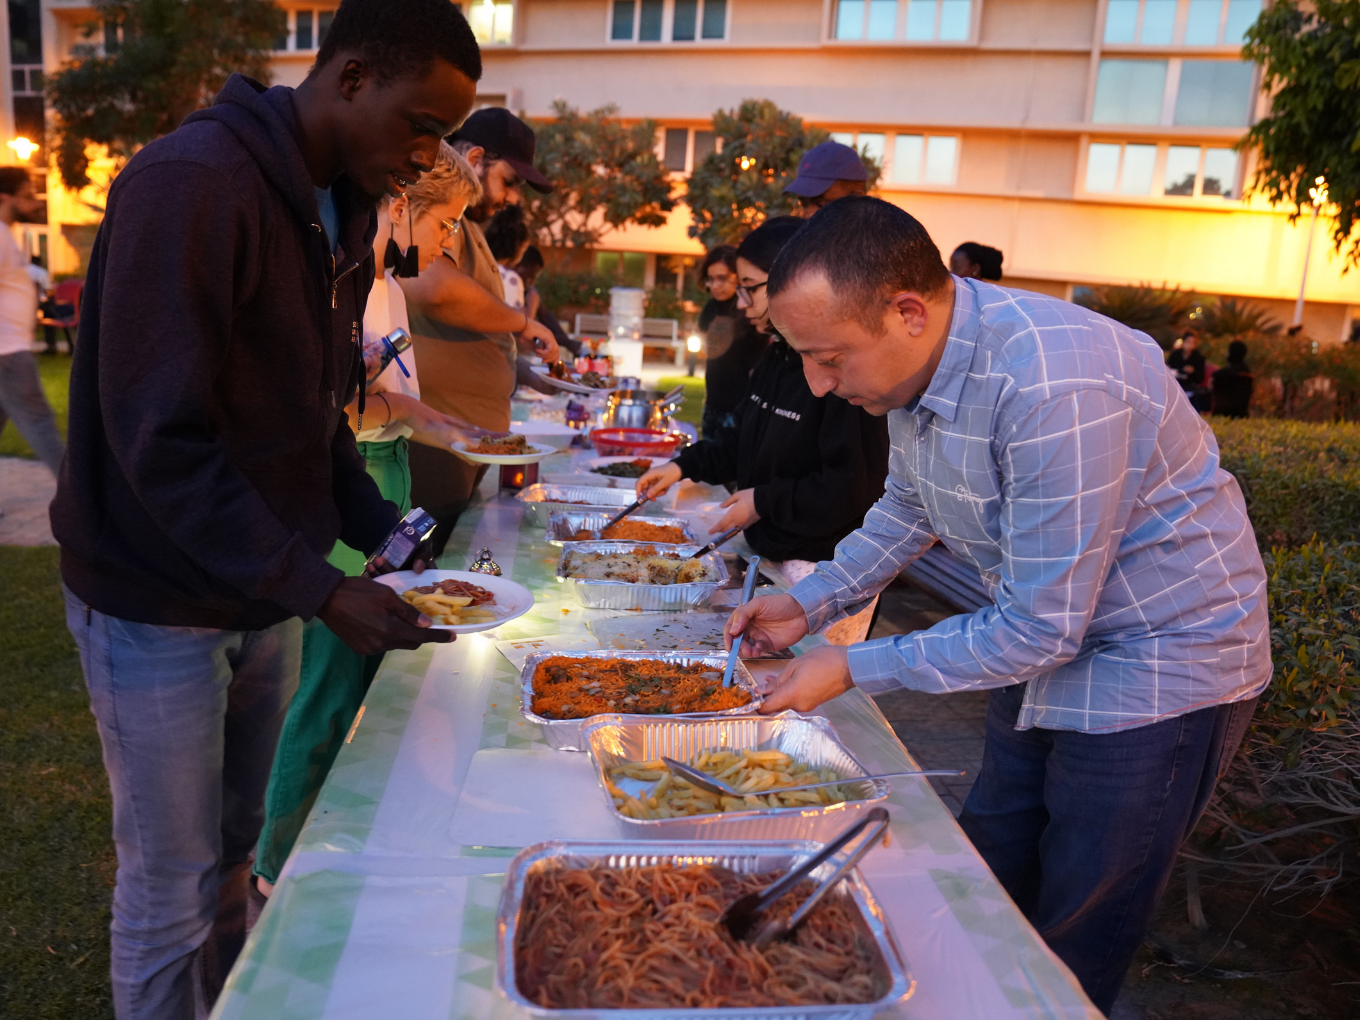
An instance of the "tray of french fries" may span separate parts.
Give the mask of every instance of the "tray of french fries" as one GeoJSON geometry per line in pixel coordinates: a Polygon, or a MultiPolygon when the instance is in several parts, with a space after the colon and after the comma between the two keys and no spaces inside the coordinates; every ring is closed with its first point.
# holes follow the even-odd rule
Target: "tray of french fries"
{"type": "Polygon", "coordinates": [[[890,792],[886,780],[855,780],[869,773],[843,744],[828,720],[786,712],[766,717],[749,715],[707,719],[649,719],[617,715],[598,716],[586,723],[584,733],[609,810],[627,838],[752,840],[833,838],[859,814],[881,804],[890,792]],[[738,798],[719,797],[672,776],[659,759],[665,755],[723,780],[743,795],[738,798]],[[845,779],[841,786],[802,791],[788,789],[796,784],[845,779]]]}
{"type": "Polygon", "coordinates": [[[466,571],[428,569],[422,572],[401,571],[378,575],[372,579],[391,588],[407,602],[433,621],[432,627],[460,633],[474,633],[495,628],[528,612],[534,605],[534,596],[528,589],[506,578],[466,571]]]}

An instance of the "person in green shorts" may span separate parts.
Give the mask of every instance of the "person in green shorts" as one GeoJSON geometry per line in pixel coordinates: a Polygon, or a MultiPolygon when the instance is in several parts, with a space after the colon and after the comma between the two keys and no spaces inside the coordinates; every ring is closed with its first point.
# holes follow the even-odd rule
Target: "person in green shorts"
{"type": "MultiPolygon", "coordinates": [[[[398,327],[409,329],[405,299],[393,272],[398,252],[404,260],[414,251],[419,270],[427,268],[455,232],[466,206],[480,200],[481,188],[474,170],[448,143],[441,143],[435,167],[397,198],[385,200],[378,209],[378,229],[374,243],[377,259],[387,270],[374,281],[363,317],[364,358],[370,374],[361,422],[357,399],[346,408],[368,471],[384,497],[397,505],[403,515],[411,509],[407,445],[411,439],[447,450],[454,440],[484,431],[421,404],[414,351],[409,351],[378,373],[384,337],[398,327]]],[[[317,618],[305,624],[300,685],[288,709],[270,775],[265,802],[266,817],[257,846],[254,873],[259,892],[269,895],[384,656],[357,654],[317,618]]],[[[350,576],[363,574],[365,555],[337,541],[327,560],[350,576]]]]}

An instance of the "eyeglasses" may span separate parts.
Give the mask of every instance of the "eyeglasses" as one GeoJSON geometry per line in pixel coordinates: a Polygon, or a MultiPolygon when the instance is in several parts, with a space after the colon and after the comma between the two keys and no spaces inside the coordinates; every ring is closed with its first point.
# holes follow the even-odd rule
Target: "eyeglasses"
{"type": "Polygon", "coordinates": [[[706,276],[704,282],[705,287],[721,286],[730,282],[734,279],[733,275],[729,273],[706,276]]]}
{"type": "Polygon", "coordinates": [[[744,302],[746,306],[751,304],[753,300],[753,294],[766,286],[768,281],[764,281],[749,286],[743,285],[739,285],[736,290],[739,302],[744,302]]]}
{"type": "Polygon", "coordinates": [[[457,235],[461,229],[461,221],[452,221],[442,218],[439,220],[445,239],[450,238],[457,235]]]}

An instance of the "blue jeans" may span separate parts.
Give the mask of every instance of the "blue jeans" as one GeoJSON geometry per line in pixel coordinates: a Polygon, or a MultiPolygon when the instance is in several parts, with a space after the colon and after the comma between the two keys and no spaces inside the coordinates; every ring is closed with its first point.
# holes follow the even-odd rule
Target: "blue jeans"
{"type": "Polygon", "coordinates": [[[1038,729],[1014,730],[1026,685],[1020,684],[991,691],[983,765],[958,821],[1021,911],[1074,973],[1095,1005],[1108,1014],[1172,871],[1178,850],[1193,830],[1219,778],[1241,742],[1257,699],[1207,708],[1146,726],[1101,734],[1038,729]]]}
{"type": "Polygon", "coordinates": [[[202,996],[211,1004],[245,939],[244,908],[249,859],[261,827],[265,789],[283,717],[299,679],[302,623],[295,618],[261,631],[233,631],[138,624],[96,612],[65,590],[67,623],[77,646],[98,727],[111,788],[118,869],[113,901],[111,970],[115,1013],[119,1020],[192,1020],[195,1014],[195,966],[202,996]]]}

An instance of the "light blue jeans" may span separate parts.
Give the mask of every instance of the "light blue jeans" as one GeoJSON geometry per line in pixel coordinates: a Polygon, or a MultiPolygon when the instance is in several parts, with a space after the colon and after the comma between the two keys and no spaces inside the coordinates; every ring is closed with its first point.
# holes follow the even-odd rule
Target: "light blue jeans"
{"type": "Polygon", "coordinates": [[[248,863],[262,824],[264,794],[281,726],[300,674],[302,622],[295,618],[261,631],[233,631],[140,624],[101,614],[65,590],[67,622],[77,646],[98,727],[111,788],[118,869],[113,901],[111,970],[115,1013],[119,1020],[192,1020],[195,1014],[195,968],[202,997],[210,1005],[243,944],[248,863]]]}

